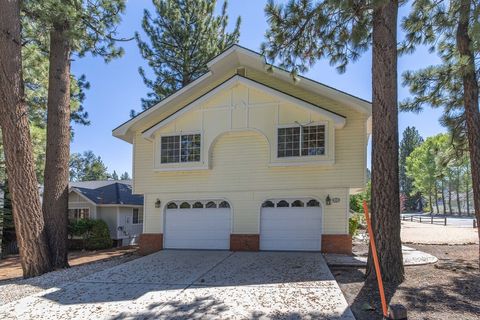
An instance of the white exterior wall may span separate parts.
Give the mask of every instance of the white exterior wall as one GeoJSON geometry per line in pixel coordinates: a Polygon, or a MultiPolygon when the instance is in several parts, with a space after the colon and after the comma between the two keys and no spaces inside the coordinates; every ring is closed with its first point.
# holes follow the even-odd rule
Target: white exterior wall
{"type": "Polygon", "coordinates": [[[92,219],[96,219],[97,217],[97,206],[93,204],[87,200],[83,197],[79,195],[75,192],[70,192],[69,195],[68,209],[79,209],[88,208],[90,213],[90,218],[92,219]]]}
{"type": "Polygon", "coordinates": [[[104,220],[107,224],[109,228],[111,238],[114,239],[118,239],[118,234],[117,229],[118,225],[117,210],[118,212],[117,207],[99,207],[98,210],[98,219],[100,219],[104,220]]]}

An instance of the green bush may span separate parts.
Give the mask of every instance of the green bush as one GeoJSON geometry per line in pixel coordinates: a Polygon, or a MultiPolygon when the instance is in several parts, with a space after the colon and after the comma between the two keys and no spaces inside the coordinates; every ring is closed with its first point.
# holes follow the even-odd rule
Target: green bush
{"type": "Polygon", "coordinates": [[[108,226],[106,222],[102,220],[84,219],[79,220],[70,222],[68,228],[68,232],[71,238],[77,237],[81,237],[80,244],[78,240],[76,241],[71,241],[71,249],[82,249],[93,250],[104,249],[112,247],[112,240],[111,240],[108,226]]]}
{"type": "Polygon", "coordinates": [[[112,247],[112,241],[110,237],[110,234],[108,226],[106,222],[102,220],[93,220],[94,222],[91,229],[90,228],[89,236],[86,240],[86,249],[90,250],[94,250],[110,248],[112,247]]]}
{"type": "Polygon", "coordinates": [[[352,237],[359,233],[358,232],[359,230],[366,229],[366,221],[364,215],[360,213],[357,213],[352,215],[349,219],[349,233],[352,237]]]}
{"type": "Polygon", "coordinates": [[[359,222],[356,216],[353,216],[349,218],[349,233],[351,236],[355,236],[357,234],[359,225],[359,222]]]}
{"type": "Polygon", "coordinates": [[[350,210],[351,210],[358,213],[362,213],[364,212],[363,207],[363,203],[364,199],[366,201],[368,206],[370,206],[371,200],[371,182],[369,181],[366,185],[365,190],[361,193],[356,194],[354,195],[350,195],[350,210]]]}

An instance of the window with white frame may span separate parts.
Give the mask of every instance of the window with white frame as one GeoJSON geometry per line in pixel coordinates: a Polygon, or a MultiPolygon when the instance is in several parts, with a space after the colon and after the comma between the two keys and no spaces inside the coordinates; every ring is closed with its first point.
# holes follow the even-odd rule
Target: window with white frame
{"type": "Polygon", "coordinates": [[[134,224],[142,224],[143,222],[143,212],[140,211],[139,208],[133,208],[132,213],[133,211],[132,222],[134,224]]]}
{"type": "Polygon", "coordinates": [[[82,219],[86,219],[90,218],[89,209],[90,208],[77,208],[73,209],[68,209],[68,219],[72,221],[77,221],[82,219]]]}
{"type": "Polygon", "coordinates": [[[325,132],[326,130],[325,125],[318,125],[300,126],[295,126],[278,128],[277,135],[277,157],[281,158],[286,157],[313,156],[325,155],[325,132]]]}
{"type": "Polygon", "coordinates": [[[199,162],[201,158],[201,134],[181,134],[179,135],[165,136],[161,137],[161,158],[160,156],[161,163],[169,163],[192,162],[199,162]]]}

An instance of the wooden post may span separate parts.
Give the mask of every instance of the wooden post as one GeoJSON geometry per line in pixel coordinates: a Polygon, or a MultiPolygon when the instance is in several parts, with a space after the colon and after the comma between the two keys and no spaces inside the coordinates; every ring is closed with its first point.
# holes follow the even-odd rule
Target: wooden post
{"type": "Polygon", "coordinates": [[[431,215],[431,224],[433,224],[433,215],[431,215]]]}
{"type": "Polygon", "coordinates": [[[444,226],[448,225],[447,224],[447,218],[445,215],[444,222],[444,226]]]}

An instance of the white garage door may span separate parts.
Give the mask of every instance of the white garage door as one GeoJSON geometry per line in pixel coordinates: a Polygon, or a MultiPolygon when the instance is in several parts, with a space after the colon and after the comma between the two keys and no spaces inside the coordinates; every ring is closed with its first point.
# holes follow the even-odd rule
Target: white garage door
{"type": "Polygon", "coordinates": [[[267,201],[262,205],[260,227],[260,250],[281,250],[304,251],[319,251],[321,247],[322,211],[319,202],[313,199],[291,200],[285,200],[267,201]]]}
{"type": "Polygon", "coordinates": [[[171,202],[167,206],[165,221],[164,242],[164,247],[168,249],[229,249],[231,225],[231,212],[230,205],[225,201],[196,201],[191,202],[181,202],[177,203],[171,202]]]}

